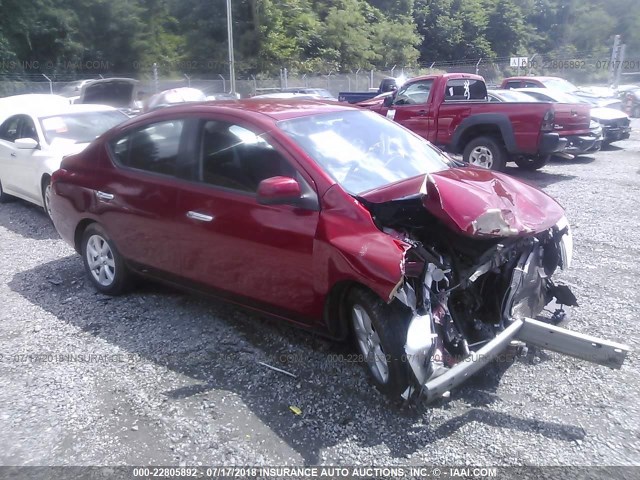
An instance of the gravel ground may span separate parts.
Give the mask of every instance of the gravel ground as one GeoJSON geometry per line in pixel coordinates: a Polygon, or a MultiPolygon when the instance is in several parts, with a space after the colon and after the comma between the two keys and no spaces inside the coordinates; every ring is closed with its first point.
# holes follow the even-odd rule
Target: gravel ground
{"type": "MultiPolygon", "coordinates": [[[[0,465],[110,465],[319,464],[396,465],[419,464],[538,465],[640,465],[639,355],[633,352],[620,372],[543,352],[534,357],[518,359],[509,369],[491,367],[451,394],[451,399],[429,407],[397,408],[376,392],[359,365],[334,359],[351,352],[350,347],[333,343],[218,302],[147,283],[128,296],[112,298],[96,294],[85,277],[80,257],[62,242],[40,209],[18,200],[0,207],[0,465]],[[297,380],[264,367],[257,362],[265,362],[297,374],[297,380]],[[302,415],[294,415],[289,406],[300,407],[302,415]]],[[[515,168],[508,171],[541,187],[564,204],[574,228],[576,250],[573,268],[561,276],[578,297],[581,306],[572,310],[572,329],[639,346],[638,328],[640,257],[640,120],[634,120],[634,137],[592,157],[554,161],[541,171],[525,175],[515,168]]]]}

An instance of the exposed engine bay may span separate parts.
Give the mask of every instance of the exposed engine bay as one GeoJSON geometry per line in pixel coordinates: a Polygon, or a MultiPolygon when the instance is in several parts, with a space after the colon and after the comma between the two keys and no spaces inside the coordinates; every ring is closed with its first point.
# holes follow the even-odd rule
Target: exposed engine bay
{"type": "Polygon", "coordinates": [[[428,402],[449,391],[487,363],[511,343],[528,343],[610,366],[619,368],[628,350],[625,346],[587,337],[555,326],[565,318],[564,306],[577,306],[576,298],[567,286],[554,284],[552,277],[556,270],[569,268],[573,247],[569,224],[564,216],[551,227],[538,232],[511,231],[503,210],[489,209],[475,219],[469,219],[468,231],[456,231],[425,208],[426,195],[421,194],[376,204],[360,198],[381,230],[409,246],[404,256],[404,277],[392,293],[391,301],[396,299],[413,312],[407,329],[406,358],[416,382],[402,395],[406,399],[427,396],[428,402]],[[535,319],[553,299],[556,305],[542,321],[535,319]],[[551,327],[560,342],[549,342],[546,338],[551,327]],[[597,358],[588,351],[597,345],[602,356],[597,358]],[[578,344],[575,352],[563,344],[578,344]]]}

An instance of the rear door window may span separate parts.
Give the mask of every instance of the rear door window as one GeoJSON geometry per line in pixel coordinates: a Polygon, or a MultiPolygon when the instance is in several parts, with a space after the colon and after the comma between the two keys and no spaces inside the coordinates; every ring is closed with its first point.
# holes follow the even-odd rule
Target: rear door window
{"type": "Polygon", "coordinates": [[[469,79],[452,79],[447,82],[445,94],[445,101],[458,101],[481,100],[487,100],[487,92],[485,83],[481,80],[469,79]]]}
{"type": "Polygon", "coordinates": [[[521,84],[522,83],[518,80],[519,81],[511,81],[507,82],[504,88],[507,89],[513,89],[520,88],[521,84]]]}
{"type": "Polygon", "coordinates": [[[9,142],[13,142],[19,137],[21,121],[23,116],[21,115],[16,115],[6,120],[0,127],[0,139],[5,140],[9,142]]]}
{"type": "Polygon", "coordinates": [[[149,125],[129,132],[111,141],[110,145],[112,156],[117,164],[126,167],[167,175],[176,176],[179,170],[178,164],[181,141],[183,134],[184,120],[170,120],[149,125]]]}

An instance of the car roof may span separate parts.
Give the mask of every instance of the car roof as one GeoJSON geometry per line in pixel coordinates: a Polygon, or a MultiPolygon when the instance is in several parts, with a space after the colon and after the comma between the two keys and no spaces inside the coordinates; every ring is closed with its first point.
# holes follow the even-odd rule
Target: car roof
{"type": "Polygon", "coordinates": [[[437,74],[425,75],[409,78],[405,83],[413,82],[418,80],[422,80],[433,79],[442,77],[444,80],[448,80],[452,78],[457,79],[464,79],[483,80],[483,77],[478,75],[467,73],[445,73],[443,74],[437,74]]]}
{"type": "Polygon", "coordinates": [[[43,105],[39,106],[35,105],[30,105],[25,108],[15,108],[11,114],[12,115],[25,114],[37,117],[43,117],[69,114],[86,112],[119,111],[112,107],[104,105],[82,104],[57,105],[52,104],[50,105],[43,105]]]}
{"type": "Polygon", "coordinates": [[[26,108],[32,108],[44,105],[69,105],[69,98],[60,95],[50,94],[22,94],[0,98],[0,108],[4,109],[7,108],[15,107],[23,109],[26,108]]]}
{"type": "Polygon", "coordinates": [[[564,80],[564,79],[560,77],[550,76],[517,76],[513,77],[509,77],[504,79],[504,81],[517,81],[536,80],[540,81],[549,80],[564,80]]]}
{"type": "Polygon", "coordinates": [[[252,98],[239,100],[225,100],[205,102],[196,102],[171,106],[150,114],[144,115],[144,119],[151,115],[165,116],[167,114],[181,114],[215,112],[220,113],[226,112],[231,113],[240,111],[245,112],[253,116],[267,117],[277,121],[332,112],[357,110],[361,112],[360,108],[341,103],[335,101],[292,98],[288,99],[266,98],[252,98]]]}

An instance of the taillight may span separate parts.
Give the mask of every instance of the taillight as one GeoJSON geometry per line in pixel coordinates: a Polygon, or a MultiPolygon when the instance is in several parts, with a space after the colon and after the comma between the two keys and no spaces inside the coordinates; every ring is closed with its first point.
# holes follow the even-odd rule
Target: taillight
{"type": "Polygon", "coordinates": [[[549,109],[544,115],[541,127],[541,131],[546,132],[552,132],[554,129],[555,117],[555,113],[553,109],[549,109]]]}

